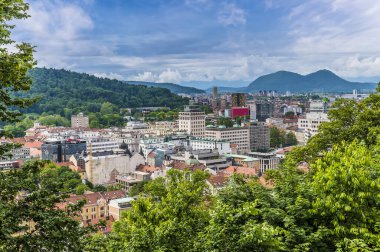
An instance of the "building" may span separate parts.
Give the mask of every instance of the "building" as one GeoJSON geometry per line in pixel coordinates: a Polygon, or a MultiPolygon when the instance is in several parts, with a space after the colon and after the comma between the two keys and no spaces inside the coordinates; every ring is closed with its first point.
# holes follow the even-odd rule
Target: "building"
{"type": "Polygon", "coordinates": [[[88,128],[89,126],[89,117],[84,115],[83,113],[79,113],[78,115],[72,115],[71,118],[71,127],[74,128],[81,128],[79,127],[88,128]]]}
{"type": "Polygon", "coordinates": [[[218,88],[219,87],[215,86],[213,88],[213,99],[217,99],[218,97],[218,88]]]}
{"type": "Polygon", "coordinates": [[[184,163],[187,165],[202,165],[203,167],[218,171],[221,169],[225,169],[226,168],[232,164],[231,160],[219,154],[217,150],[212,150],[208,149],[210,150],[200,150],[186,151],[186,152],[179,155],[174,155],[170,156],[171,160],[184,163]]]}
{"type": "MultiPolygon", "coordinates": [[[[273,117],[274,108],[274,104],[272,102],[268,101],[263,101],[259,100],[261,101],[256,101],[254,107],[255,112],[250,112],[255,114],[257,120],[263,122],[268,118],[273,117]]],[[[253,118],[252,118],[250,119],[255,119],[253,118]]]]}
{"type": "Polygon", "coordinates": [[[250,115],[250,111],[249,108],[245,107],[232,107],[231,109],[231,113],[230,117],[233,119],[235,119],[237,117],[248,117],[250,115]]]}
{"type": "Polygon", "coordinates": [[[245,155],[229,154],[227,154],[226,157],[232,159],[232,164],[234,165],[251,168],[257,171],[259,170],[259,160],[260,159],[245,155]]]}
{"type": "Polygon", "coordinates": [[[248,127],[233,127],[229,128],[221,127],[208,127],[205,131],[205,137],[209,139],[222,140],[229,141],[231,145],[232,144],[236,144],[239,152],[245,152],[250,150],[250,131],[248,127]]]}
{"type": "Polygon", "coordinates": [[[120,145],[119,141],[107,139],[97,138],[92,138],[94,139],[89,139],[87,142],[86,147],[89,152],[90,148],[93,153],[97,152],[101,152],[112,151],[118,149],[119,149],[120,145]]]}
{"type": "Polygon", "coordinates": [[[246,104],[246,95],[243,93],[235,93],[231,95],[231,107],[244,107],[246,104]]]}
{"type": "Polygon", "coordinates": [[[138,153],[131,155],[126,153],[122,154],[117,154],[97,156],[88,155],[85,159],[85,167],[87,179],[89,181],[95,185],[102,184],[112,184],[118,181],[117,180],[116,177],[121,174],[127,174],[132,172],[136,170],[136,167],[142,164],[145,164],[145,160],[143,156],[138,153]]]}
{"type": "Polygon", "coordinates": [[[250,149],[254,151],[265,151],[270,149],[270,130],[268,126],[265,123],[261,122],[252,122],[249,127],[250,133],[250,149]]]}
{"type": "Polygon", "coordinates": [[[102,192],[96,192],[86,193],[82,195],[72,195],[64,202],[57,205],[59,209],[66,209],[69,205],[76,204],[80,201],[85,200],[85,203],[82,208],[79,217],[83,224],[88,224],[95,220],[103,219],[104,220],[108,219],[110,215],[108,205],[111,200],[118,199],[122,199],[126,197],[125,193],[121,189],[116,191],[102,192]]]}
{"type": "Polygon", "coordinates": [[[141,183],[151,180],[151,174],[147,172],[138,171],[134,171],[129,173],[118,175],[116,178],[116,182],[123,187],[124,190],[129,191],[130,188],[135,185],[141,183]]]}
{"type": "MultiPolygon", "coordinates": [[[[11,149],[8,153],[5,153],[11,155],[8,157],[0,157],[0,161],[21,161],[19,160],[25,161],[31,159],[30,148],[22,147],[17,147],[19,148],[15,148],[11,149]]],[[[11,143],[8,141],[2,141],[1,143],[0,141],[0,146],[3,145],[11,143]]]]}
{"type": "Polygon", "coordinates": [[[268,170],[272,169],[276,169],[280,163],[280,158],[276,156],[276,153],[270,153],[254,152],[250,152],[249,155],[250,156],[259,160],[259,171],[258,175],[260,176],[268,170]]]}
{"type": "Polygon", "coordinates": [[[204,149],[211,150],[218,150],[219,154],[222,155],[226,154],[231,152],[230,143],[230,142],[225,140],[221,140],[201,138],[194,138],[189,140],[189,144],[192,150],[206,150],[204,149]]]}
{"type": "Polygon", "coordinates": [[[114,199],[109,201],[108,207],[109,215],[112,216],[115,221],[121,220],[120,219],[120,218],[123,212],[129,209],[131,209],[132,205],[132,201],[134,201],[134,198],[130,197],[124,197],[126,198],[114,199]]]}
{"type": "Polygon", "coordinates": [[[42,159],[45,160],[50,160],[54,162],[68,162],[71,156],[77,154],[85,153],[87,149],[87,146],[86,141],[80,140],[66,140],[62,141],[52,140],[48,140],[43,143],[41,147],[42,155],[42,159]]]}
{"type": "Polygon", "coordinates": [[[327,101],[311,101],[309,107],[309,112],[316,112],[327,113],[329,109],[329,105],[328,105],[327,101]]]}
{"type": "Polygon", "coordinates": [[[304,142],[307,143],[307,142],[310,138],[318,133],[318,129],[320,124],[323,122],[328,122],[329,120],[327,114],[322,112],[311,112],[306,114],[306,118],[300,118],[298,121],[298,127],[299,129],[304,131],[304,138],[305,136],[304,142]]]}
{"type": "Polygon", "coordinates": [[[190,105],[185,106],[184,112],[180,112],[179,115],[179,131],[183,130],[184,131],[188,134],[195,137],[202,137],[204,136],[205,128],[205,114],[198,106],[190,104],[190,105]]]}

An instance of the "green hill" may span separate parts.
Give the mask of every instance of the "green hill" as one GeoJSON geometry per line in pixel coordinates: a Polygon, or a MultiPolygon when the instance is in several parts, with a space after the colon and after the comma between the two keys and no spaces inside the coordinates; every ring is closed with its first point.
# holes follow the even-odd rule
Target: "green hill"
{"type": "Polygon", "coordinates": [[[72,72],[72,71],[41,68],[36,68],[29,72],[33,80],[33,84],[29,93],[30,96],[42,96],[41,100],[27,110],[27,112],[55,114],[59,114],[63,116],[67,114],[65,111],[70,110],[71,113],[76,113],[81,111],[87,113],[100,111],[102,103],[108,102],[114,105],[117,109],[124,108],[130,108],[150,106],[165,106],[171,108],[176,108],[188,103],[188,99],[183,98],[171,92],[167,89],[155,87],[149,87],[141,85],[133,85],[127,84],[121,81],[104,78],[99,78],[88,74],[72,72]]]}
{"type": "Polygon", "coordinates": [[[126,81],[126,83],[134,85],[142,85],[150,87],[157,87],[169,89],[172,92],[178,94],[196,94],[205,93],[205,91],[203,90],[192,87],[187,87],[176,84],[170,83],[158,83],[150,82],[130,81],[126,81]]]}

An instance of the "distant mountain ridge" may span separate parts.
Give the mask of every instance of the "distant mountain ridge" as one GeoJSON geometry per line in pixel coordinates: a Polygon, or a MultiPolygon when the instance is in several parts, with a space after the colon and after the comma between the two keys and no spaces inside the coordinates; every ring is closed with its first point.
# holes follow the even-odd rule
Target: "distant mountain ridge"
{"type": "Polygon", "coordinates": [[[292,92],[350,92],[354,89],[363,90],[374,90],[377,84],[371,83],[350,82],[341,78],[329,70],[320,70],[306,75],[302,75],[292,72],[284,71],[280,71],[270,74],[261,76],[249,84],[247,88],[243,88],[242,91],[250,92],[262,90],[275,90],[281,92],[289,91],[292,92]]]}
{"type": "Polygon", "coordinates": [[[141,85],[151,87],[156,87],[169,89],[172,93],[181,94],[198,94],[205,93],[205,91],[194,87],[190,87],[182,86],[177,84],[169,83],[158,83],[152,82],[132,81],[123,81],[126,83],[132,85],[141,85]]]}

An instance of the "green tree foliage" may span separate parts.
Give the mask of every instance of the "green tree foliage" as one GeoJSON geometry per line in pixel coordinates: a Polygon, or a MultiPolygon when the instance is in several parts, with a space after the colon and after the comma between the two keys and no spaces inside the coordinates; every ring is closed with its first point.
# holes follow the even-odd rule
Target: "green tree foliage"
{"type": "Polygon", "coordinates": [[[287,146],[293,146],[298,144],[298,142],[295,134],[294,133],[289,131],[290,132],[286,133],[284,138],[285,138],[284,146],[286,147],[287,146]]]}
{"type": "MultiPolygon", "coordinates": [[[[100,113],[100,115],[110,115],[119,114],[120,108],[129,108],[155,106],[165,106],[171,108],[181,107],[188,103],[188,99],[184,98],[172,93],[167,89],[155,87],[148,87],[140,85],[131,85],[120,81],[103,78],[98,78],[92,75],[76,73],[70,71],[41,68],[37,68],[29,73],[33,80],[33,84],[30,91],[33,96],[42,96],[42,99],[28,110],[29,112],[55,114],[64,116],[68,119],[70,114],[76,114],[83,111],[85,114],[94,113],[100,113]]],[[[105,122],[111,118],[104,118],[105,122]]]]}
{"type": "Polygon", "coordinates": [[[144,121],[172,121],[178,119],[179,109],[173,110],[163,109],[161,110],[154,111],[147,113],[144,117],[144,121]]]}
{"type": "Polygon", "coordinates": [[[86,231],[80,227],[78,222],[71,217],[79,208],[79,206],[71,206],[68,211],[57,209],[56,204],[62,202],[68,196],[61,178],[58,182],[54,179],[46,176],[45,169],[46,162],[41,161],[37,162],[27,163],[20,169],[0,173],[0,251],[81,251],[81,238],[86,231]]]}
{"type": "Polygon", "coordinates": [[[57,166],[53,164],[49,164],[41,169],[41,184],[42,182],[47,189],[51,186],[62,188],[62,192],[68,193],[72,193],[83,192],[79,194],[83,194],[84,191],[89,189],[88,185],[83,184],[79,174],[73,171],[69,167],[63,166],[57,166]]]}
{"type": "MultiPolygon", "coordinates": [[[[24,19],[28,17],[26,12],[29,6],[20,0],[6,0],[0,2],[0,64],[1,68],[0,73],[0,124],[7,122],[16,122],[21,114],[18,109],[24,108],[32,104],[35,100],[23,97],[16,97],[12,94],[15,92],[19,92],[23,94],[30,89],[31,84],[31,80],[27,75],[28,70],[32,68],[35,64],[33,57],[33,48],[30,44],[24,43],[15,43],[11,37],[11,31],[15,26],[10,24],[14,19],[24,19]],[[8,47],[15,47],[15,52],[9,52],[8,47]]],[[[0,156],[1,156],[8,152],[15,145],[9,144],[0,145],[0,156]]],[[[0,131],[0,137],[4,135],[4,131],[0,131]]]]}
{"type": "Polygon", "coordinates": [[[205,104],[201,104],[199,105],[202,111],[204,111],[205,114],[209,114],[213,113],[213,111],[211,107],[209,105],[205,104]]]}
{"type": "Polygon", "coordinates": [[[20,121],[14,123],[8,124],[4,127],[4,130],[7,135],[11,135],[15,137],[21,137],[25,135],[25,131],[33,126],[34,122],[38,121],[41,125],[52,126],[63,126],[67,127],[70,126],[70,121],[67,119],[61,116],[57,115],[41,115],[41,116],[37,114],[25,114],[20,117],[20,121]]]}
{"type": "Polygon", "coordinates": [[[329,242],[345,247],[352,246],[355,241],[359,241],[369,247],[376,248],[380,248],[380,224],[379,220],[380,214],[380,172],[379,153],[375,153],[356,141],[350,144],[344,142],[340,145],[334,146],[332,151],[326,153],[323,158],[318,160],[313,167],[315,170],[312,185],[316,198],[313,202],[313,208],[312,212],[315,216],[315,222],[319,229],[323,229],[329,242]]]}
{"type": "Polygon", "coordinates": [[[274,147],[272,148],[278,147],[282,147],[283,143],[285,142],[284,135],[277,127],[271,127],[270,130],[270,147],[274,147]]]}
{"type": "Polygon", "coordinates": [[[219,117],[217,120],[217,125],[222,126],[231,127],[235,124],[234,123],[231,118],[225,117],[219,117]]]}
{"type": "MultiPolygon", "coordinates": [[[[125,216],[120,221],[115,223],[113,232],[111,233],[107,242],[107,249],[110,251],[189,251],[193,250],[197,241],[196,236],[205,228],[209,216],[205,204],[206,195],[205,192],[206,186],[205,179],[207,175],[199,171],[192,173],[175,170],[171,170],[165,180],[160,180],[154,183],[166,183],[155,189],[134,201],[131,210],[126,212],[125,216]]],[[[98,236],[95,240],[95,245],[98,244],[98,236]]]]}
{"type": "Polygon", "coordinates": [[[285,131],[281,130],[276,127],[271,127],[270,130],[270,146],[273,148],[284,147],[297,145],[297,139],[294,133],[292,132],[290,132],[286,133],[285,131]]]}
{"type": "MultiPolygon", "coordinates": [[[[341,143],[342,141],[351,142],[356,139],[363,140],[365,144],[369,147],[376,144],[377,136],[380,135],[380,93],[375,93],[360,101],[356,101],[349,99],[341,99],[336,101],[332,106],[328,114],[330,121],[322,123],[319,128],[319,134],[311,138],[306,146],[298,148],[291,153],[292,157],[287,160],[290,161],[294,161],[294,163],[305,161],[312,163],[319,158],[322,151],[328,150],[335,144],[341,143]]],[[[380,92],[380,82],[377,91],[380,92]]]]}
{"type": "Polygon", "coordinates": [[[228,186],[221,191],[216,200],[215,206],[211,212],[211,220],[205,230],[200,236],[198,245],[199,251],[278,251],[283,247],[278,230],[262,218],[269,213],[265,213],[269,208],[270,204],[273,200],[270,197],[269,191],[255,183],[248,183],[240,177],[237,176],[232,178],[228,186]]]}

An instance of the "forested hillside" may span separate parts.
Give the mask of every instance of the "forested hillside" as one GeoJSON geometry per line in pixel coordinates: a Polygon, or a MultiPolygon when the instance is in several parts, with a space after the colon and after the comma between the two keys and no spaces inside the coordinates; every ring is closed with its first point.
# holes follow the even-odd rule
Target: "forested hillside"
{"type": "Polygon", "coordinates": [[[103,78],[98,78],[89,74],[79,73],[63,70],[40,68],[36,68],[29,72],[33,80],[33,82],[29,95],[42,97],[41,100],[31,107],[27,112],[57,114],[64,116],[69,113],[86,112],[84,113],[94,112],[99,112],[103,103],[108,102],[115,106],[117,109],[130,107],[163,106],[174,108],[187,104],[188,100],[172,93],[167,89],[152,87],[148,87],[141,85],[130,85],[120,81],[103,78]]]}
{"type": "Polygon", "coordinates": [[[205,91],[203,90],[192,87],[181,86],[181,85],[170,83],[156,83],[152,82],[132,81],[126,81],[126,83],[134,85],[142,85],[150,87],[157,87],[169,89],[171,92],[179,94],[179,93],[186,94],[196,94],[205,93],[205,91]]]}

